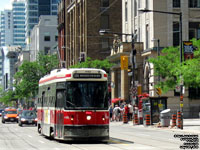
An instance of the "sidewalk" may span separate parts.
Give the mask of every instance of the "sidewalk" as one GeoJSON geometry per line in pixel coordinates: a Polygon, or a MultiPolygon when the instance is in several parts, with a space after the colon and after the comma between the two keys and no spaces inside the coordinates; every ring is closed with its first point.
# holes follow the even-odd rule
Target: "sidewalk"
{"type": "MultiPolygon", "coordinates": [[[[179,129],[176,127],[173,128],[169,127],[156,127],[156,125],[154,125],[148,126],[148,128],[157,129],[165,129],[169,130],[178,131],[189,133],[193,133],[200,134],[200,118],[196,118],[198,119],[184,119],[183,122],[183,130],[179,129]]],[[[131,121],[130,120],[128,124],[123,124],[123,122],[121,121],[119,122],[111,122],[111,124],[119,126],[117,125],[125,125],[137,127],[144,128],[146,127],[147,129],[147,127],[142,124],[140,125],[133,125],[133,122],[131,121]]]]}

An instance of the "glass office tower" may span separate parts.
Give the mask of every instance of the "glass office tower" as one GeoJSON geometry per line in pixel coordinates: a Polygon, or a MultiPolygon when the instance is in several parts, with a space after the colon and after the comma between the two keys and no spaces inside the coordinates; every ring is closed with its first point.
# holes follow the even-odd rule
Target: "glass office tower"
{"type": "Polygon", "coordinates": [[[26,29],[26,43],[29,44],[30,33],[33,28],[37,23],[38,25],[40,15],[57,15],[57,5],[59,1],[60,0],[26,0],[25,6],[26,18],[26,23],[25,21],[26,29]]]}
{"type": "Polygon", "coordinates": [[[26,44],[25,43],[25,0],[17,0],[19,1],[14,1],[12,4],[13,10],[12,8],[13,14],[13,45],[18,45],[22,47],[23,48],[24,48],[26,44]]]}

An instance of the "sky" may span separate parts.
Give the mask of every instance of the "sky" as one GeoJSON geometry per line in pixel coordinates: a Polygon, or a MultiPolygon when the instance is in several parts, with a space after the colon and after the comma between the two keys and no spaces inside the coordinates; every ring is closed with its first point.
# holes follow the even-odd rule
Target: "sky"
{"type": "Polygon", "coordinates": [[[0,11],[2,11],[6,8],[7,9],[11,9],[12,7],[11,6],[11,2],[14,0],[0,0],[0,11]]]}

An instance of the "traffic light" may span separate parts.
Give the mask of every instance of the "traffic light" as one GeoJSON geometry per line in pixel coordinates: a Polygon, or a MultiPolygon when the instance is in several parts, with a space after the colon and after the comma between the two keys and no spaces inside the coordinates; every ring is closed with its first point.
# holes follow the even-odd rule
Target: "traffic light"
{"type": "Polygon", "coordinates": [[[121,56],[121,61],[120,59],[121,66],[121,70],[128,70],[128,57],[126,56],[121,56]]]}
{"type": "Polygon", "coordinates": [[[162,92],[161,88],[156,88],[156,93],[159,97],[162,93],[162,92]]]}

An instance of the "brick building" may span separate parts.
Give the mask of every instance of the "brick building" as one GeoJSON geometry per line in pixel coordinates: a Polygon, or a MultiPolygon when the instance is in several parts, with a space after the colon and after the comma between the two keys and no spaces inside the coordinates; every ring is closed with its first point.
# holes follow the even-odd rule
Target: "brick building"
{"type": "Polygon", "coordinates": [[[66,54],[65,47],[66,49],[65,45],[66,47],[65,42],[66,39],[65,36],[66,38],[65,33],[65,29],[66,23],[65,18],[66,20],[65,15],[65,3],[66,5],[65,1],[67,0],[61,0],[58,6],[58,46],[59,54],[60,62],[60,66],[65,67],[66,67],[66,54]]]}
{"type": "Polygon", "coordinates": [[[66,17],[65,34],[66,42],[64,48],[66,55],[66,68],[77,63],[87,57],[91,57],[93,59],[104,59],[110,55],[111,48],[113,39],[112,35],[108,36],[99,36],[99,30],[104,29],[108,29],[113,32],[122,32],[122,11],[121,0],[98,0],[100,1],[94,0],[70,0],[65,2],[65,7],[66,5],[65,12],[66,17]]]}

